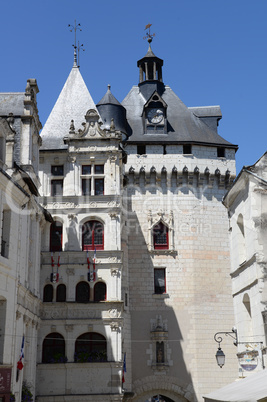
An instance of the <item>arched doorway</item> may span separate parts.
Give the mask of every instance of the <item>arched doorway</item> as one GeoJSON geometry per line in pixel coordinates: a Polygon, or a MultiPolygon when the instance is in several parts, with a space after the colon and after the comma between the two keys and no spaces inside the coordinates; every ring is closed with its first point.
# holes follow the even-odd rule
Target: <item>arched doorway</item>
{"type": "Polygon", "coordinates": [[[144,402],[175,402],[174,400],[163,395],[159,394],[157,394],[150,398],[146,399],[146,401],[144,402]]]}

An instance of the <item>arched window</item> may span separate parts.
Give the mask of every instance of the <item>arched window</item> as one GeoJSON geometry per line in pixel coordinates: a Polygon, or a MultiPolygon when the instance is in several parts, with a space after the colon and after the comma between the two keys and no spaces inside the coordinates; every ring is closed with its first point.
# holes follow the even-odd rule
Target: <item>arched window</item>
{"type": "Polygon", "coordinates": [[[107,361],[107,344],[106,340],[104,336],[100,334],[92,332],[88,332],[78,337],[75,343],[75,350],[74,361],[82,363],[85,362],[96,362],[107,361]]]}
{"type": "Polygon", "coordinates": [[[62,251],[62,223],[58,221],[55,221],[51,224],[50,229],[50,251],[54,252],[58,251],[62,251]]]}
{"type": "Polygon", "coordinates": [[[45,363],[49,363],[60,362],[61,358],[62,362],[67,361],[63,358],[65,358],[65,341],[62,335],[58,333],[54,332],[47,335],[43,342],[42,357],[42,362],[45,363]]]}
{"type": "Polygon", "coordinates": [[[56,293],[56,301],[59,302],[65,302],[66,300],[66,286],[63,284],[61,284],[57,286],[56,293]]]}
{"type": "Polygon", "coordinates": [[[92,220],[94,221],[89,221],[84,224],[83,226],[82,247],[83,250],[103,250],[104,248],[104,230],[103,225],[101,222],[92,220]]]}
{"type": "Polygon", "coordinates": [[[169,248],[169,244],[168,227],[161,222],[158,222],[153,228],[153,242],[154,248],[155,250],[160,249],[167,249],[169,248]]]}
{"type": "Polygon", "coordinates": [[[51,284],[47,284],[44,288],[43,293],[43,301],[46,302],[52,302],[53,300],[53,286],[51,284]]]}
{"type": "Polygon", "coordinates": [[[89,302],[90,296],[90,288],[88,283],[84,281],[80,282],[79,282],[76,287],[76,302],[84,303],[85,302],[89,302]]]}
{"type": "Polygon", "coordinates": [[[94,302],[105,301],[106,299],[106,284],[103,282],[97,282],[94,287],[94,302]]]}

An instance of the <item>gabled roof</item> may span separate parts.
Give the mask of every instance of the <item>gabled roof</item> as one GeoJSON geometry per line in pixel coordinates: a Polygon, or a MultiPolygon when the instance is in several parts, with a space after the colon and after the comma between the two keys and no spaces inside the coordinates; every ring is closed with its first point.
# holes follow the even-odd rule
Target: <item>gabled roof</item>
{"type": "Polygon", "coordinates": [[[85,119],[86,112],[90,109],[97,109],[83,79],[78,67],[74,66],[71,71],[61,92],[47,120],[41,133],[42,141],[43,141],[41,149],[60,149],[67,148],[63,141],[63,138],[68,135],[71,122],[71,120],[74,120],[74,124],[76,131],[80,128],[85,119]]]}

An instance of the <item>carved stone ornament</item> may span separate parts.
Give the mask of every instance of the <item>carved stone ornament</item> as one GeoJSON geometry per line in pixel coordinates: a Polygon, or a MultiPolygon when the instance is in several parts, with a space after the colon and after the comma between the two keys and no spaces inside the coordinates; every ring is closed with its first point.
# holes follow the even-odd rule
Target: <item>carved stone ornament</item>
{"type": "Polygon", "coordinates": [[[113,277],[118,276],[119,273],[119,269],[117,268],[111,268],[110,270],[112,278],[113,277]]]}
{"type": "Polygon", "coordinates": [[[115,155],[110,155],[109,158],[110,162],[115,162],[117,160],[117,156],[115,155]]]}
{"type": "Polygon", "coordinates": [[[16,318],[17,320],[21,318],[22,314],[21,312],[17,311],[16,312],[16,318]]]}
{"type": "Polygon", "coordinates": [[[114,332],[118,332],[120,331],[120,327],[119,323],[115,322],[112,322],[110,325],[111,331],[114,332]]]}
{"type": "Polygon", "coordinates": [[[113,220],[117,219],[118,215],[118,214],[113,212],[109,212],[109,217],[110,215],[111,219],[115,219],[113,220]]]}
{"type": "Polygon", "coordinates": [[[92,109],[89,109],[86,114],[85,117],[86,122],[82,123],[83,129],[78,129],[78,134],[76,133],[74,134],[70,133],[70,138],[76,137],[79,138],[89,138],[94,137],[92,138],[106,137],[106,133],[100,127],[100,123],[98,122],[99,118],[99,115],[96,110],[92,109]]]}
{"type": "Polygon", "coordinates": [[[118,317],[118,313],[117,309],[110,309],[109,312],[110,317],[114,318],[118,317]]]}
{"type": "Polygon", "coordinates": [[[76,157],[74,156],[68,155],[68,158],[67,159],[69,163],[75,163],[76,161],[76,157]]]}

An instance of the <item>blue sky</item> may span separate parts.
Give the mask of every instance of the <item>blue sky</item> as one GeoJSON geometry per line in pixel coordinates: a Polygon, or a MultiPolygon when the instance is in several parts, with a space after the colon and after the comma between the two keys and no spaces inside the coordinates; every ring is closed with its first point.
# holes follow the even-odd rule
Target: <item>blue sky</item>
{"type": "Polygon", "coordinates": [[[109,83],[114,96],[121,102],[132,86],[138,84],[138,71],[136,62],[146,54],[148,45],[143,39],[145,25],[152,23],[151,31],[156,34],[152,46],[154,53],[164,60],[163,73],[164,83],[170,86],[187,106],[221,105],[223,117],[219,126],[219,134],[229,141],[240,146],[236,156],[238,172],[244,165],[253,164],[266,150],[266,141],[267,81],[266,77],[267,65],[266,45],[267,41],[267,0],[156,0],[152,1],[110,0],[95,1],[85,0],[10,0],[1,3],[1,13],[0,38],[2,53],[1,62],[1,92],[24,92],[27,78],[36,78],[39,88],[38,105],[41,122],[44,124],[65,82],[73,64],[73,49],[74,35],[69,31],[68,24],[74,24],[74,20],[81,24],[82,31],[78,33],[77,38],[84,46],[85,51],[80,54],[81,73],[96,104],[105,93],[109,83]]]}

